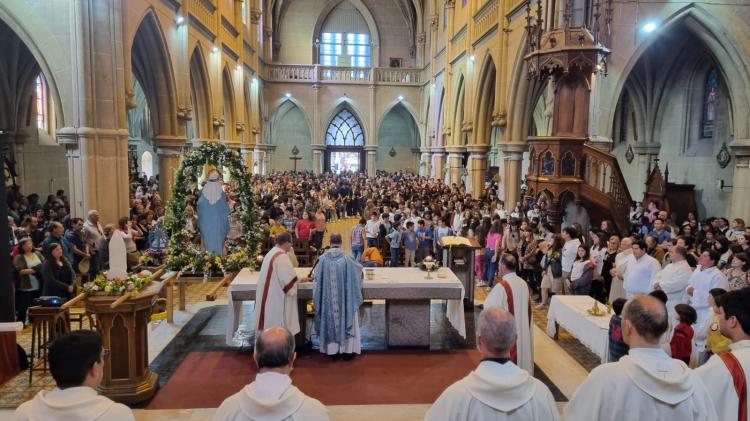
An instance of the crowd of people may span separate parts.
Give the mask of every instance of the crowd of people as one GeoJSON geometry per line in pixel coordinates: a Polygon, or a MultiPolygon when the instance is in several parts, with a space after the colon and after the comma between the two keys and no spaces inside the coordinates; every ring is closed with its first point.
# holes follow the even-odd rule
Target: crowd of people
{"type": "MultiPolygon", "coordinates": [[[[457,235],[477,241],[474,272],[479,286],[492,288],[476,326],[477,345],[483,359],[476,371],[447,389],[427,414],[427,419],[559,419],[557,408],[547,387],[529,375],[533,369],[517,361],[517,347],[523,311],[507,309],[518,286],[508,287],[507,279],[521,284],[542,310],[554,295],[587,295],[612,306],[615,313],[610,322],[609,362],[592,371],[566,407],[566,418],[580,420],[631,419],[624,408],[635,408],[639,419],[734,419],[747,396],[731,394],[742,364],[750,364],[750,312],[749,263],[750,230],[741,219],[709,218],[700,220],[692,213],[682,222],[650,202],[645,210],[638,204],[633,205],[630,230],[621,237],[610,220],[591,228],[579,222],[566,222],[558,231],[551,223],[545,198],[527,198],[509,207],[499,198],[497,184],[490,180],[479,197],[472,196],[463,185],[450,185],[406,172],[378,173],[374,178],[358,174],[315,174],[302,172],[253,176],[251,182],[266,234],[283,251],[272,250],[265,258],[273,265],[272,254],[288,252],[292,240],[303,239],[321,255],[328,222],[340,218],[359,218],[349,234],[351,256],[365,266],[414,266],[429,256],[442,260],[441,237],[457,235]],[[505,307],[492,305],[500,293],[505,307]],[[619,390],[615,397],[601,391],[619,390]]],[[[38,201],[23,197],[11,204],[12,235],[18,279],[19,303],[27,306],[38,292],[72,296],[77,276],[91,276],[107,266],[99,243],[108,228],[123,230],[131,240],[133,254],[149,246],[148,235],[165,211],[154,185],[141,184],[133,191],[131,215],[102,228],[97,211],[90,211],[85,221],[70,217],[62,191],[40,207],[38,201]],[[86,271],[81,263],[87,259],[92,262],[86,271]]],[[[293,387],[288,376],[294,364],[292,333],[278,325],[259,325],[254,358],[262,375],[220,407],[215,419],[228,419],[260,409],[255,402],[259,387],[275,384],[283,398],[272,401],[279,409],[286,408],[285,399],[294,399],[303,419],[327,419],[325,407],[293,387]]],[[[90,358],[79,367],[87,386],[96,383],[98,359],[90,358]]],[[[289,268],[281,285],[284,293],[299,280],[289,268]]],[[[199,236],[196,212],[188,212],[188,227],[199,236]]],[[[18,410],[22,413],[46,402],[36,400],[18,410]]],[[[336,234],[330,244],[340,249],[342,239],[336,234]]]]}

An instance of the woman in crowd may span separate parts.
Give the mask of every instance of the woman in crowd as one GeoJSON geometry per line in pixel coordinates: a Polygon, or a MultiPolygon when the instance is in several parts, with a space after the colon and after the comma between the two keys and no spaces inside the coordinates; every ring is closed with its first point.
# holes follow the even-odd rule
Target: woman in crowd
{"type": "Polygon", "coordinates": [[[519,258],[520,276],[528,283],[531,290],[535,293],[539,294],[538,267],[537,256],[538,246],[537,242],[534,238],[533,231],[528,227],[523,227],[520,232],[521,238],[519,246],[519,258]]]}
{"type": "Polygon", "coordinates": [[[555,234],[551,242],[543,242],[540,247],[544,253],[541,264],[543,272],[541,286],[541,303],[536,307],[540,309],[549,304],[550,292],[561,294],[563,291],[562,254],[562,250],[564,242],[559,234],[555,234]]]}
{"type": "Polygon", "coordinates": [[[615,266],[615,259],[620,247],[620,239],[616,234],[609,237],[603,258],[601,274],[603,285],[602,298],[603,298],[602,302],[608,302],[609,293],[612,285],[612,276],[611,271],[615,266]]]}
{"type": "Polygon", "coordinates": [[[731,264],[725,272],[725,274],[729,283],[730,290],[738,290],[749,286],[748,283],[748,271],[750,268],[750,264],[747,253],[740,252],[733,255],[731,260],[731,264]]]}
{"type": "Polygon", "coordinates": [[[591,296],[601,302],[605,302],[606,300],[604,281],[602,273],[603,273],[604,262],[607,250],[607,232],[603,230],[599,231],[590,231],[589,236],[591,245],[589,249],[589,254],[595,266],[593,270],[591,284],[591,296]]]}
{"type": "Polygon", "coordinates": [[[51,243],[48,247],[48,255],[51,257],[43,263],[41,273],[42,273],[43,283],[42,295],[49,296],[58,296],[65,302],[72,298],[75,294],[75,285],[76,277],[72,267],[67,259],[63,254],[63,250],[61,245],[57,243],[51,243]]]}
{"type": "Polygon", "coordinates": [[[15,257],[13,261],[17,276],[16,295],[16,312],[17,320],[25,324],[27,310],[35,298],[39,297],[42,290],[41,273],[42,265],[44,261],[43,255],[34,249],[32,240],[28,237],[23,237],[19,242],[20,253],[15,257]]]}
{"type": "Polygon", "coordinates": [[[492,224],[486,237],[485,263],[486,262],[485,274],[488,286],[493,287],[497,266],[497,256],[502,240],[501,224],[500,220],[495,220],[492,224]]]}
{"type": "Polygon", "coordinates": [[[566,285],[572,296],[573,295],[589,295],[594,265],[590,258],[588,249],[584,245],[580,245],[577,250],[577,255],[572,267],[569,280],[566,280],[566,285]]]}
{"type": "Polygon", "coordinates": [[[295,237],[298,239],[306,239],[310,240],[315,223],[315,222],[308,211],[304,211],[302,214],[302,218],[298,220],[295,226],[295,237]]]}

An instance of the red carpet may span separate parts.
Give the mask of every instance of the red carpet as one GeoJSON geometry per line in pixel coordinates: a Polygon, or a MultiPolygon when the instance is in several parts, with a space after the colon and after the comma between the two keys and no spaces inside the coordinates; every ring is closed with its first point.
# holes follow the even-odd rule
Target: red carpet
{"type": "MultiPolygon", "coordinates": [[[[325,356],[317,353],[298,357],[292,376],[293,383],[305,393],[319,400],[326,405],[404,404],[424,404],[434,402],[446,387],[466,375],[479,363],[480,355],[476,350],[427,351],[411,350],[391,351],[369,351],[351,361],[331,361],[325,356]]],[[[235,352],[190,352],[167,382],[148,405],[147,409],[174,409],[218,407],[225,398],[235,393],[254,378],[256,371],[251,355],[235,352]]]]}

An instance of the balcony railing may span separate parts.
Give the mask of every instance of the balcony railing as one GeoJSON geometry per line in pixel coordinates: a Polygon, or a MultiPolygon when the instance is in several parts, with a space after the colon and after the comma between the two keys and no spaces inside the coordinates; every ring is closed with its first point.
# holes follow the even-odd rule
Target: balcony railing
{"type": "Polygon", "coordinates": [[[373,84],[392,85],[420,85],[422,81],[422,70],[411,68],[394,68],[338,67],[315,65],[294,65],[272,64],[266,66],[268,80],[276,82],[313,83],[373,84]]]}

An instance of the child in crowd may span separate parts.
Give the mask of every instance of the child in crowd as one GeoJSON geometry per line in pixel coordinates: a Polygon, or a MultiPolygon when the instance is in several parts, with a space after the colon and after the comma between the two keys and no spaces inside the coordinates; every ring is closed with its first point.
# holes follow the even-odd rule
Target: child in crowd
{"type": "Polygon", "coordinates": [[[589,295],[595,263],[591,259],[589,253],[589,249],[583,245],[580,245],[577,250],[576,260],[574,261],[570,275],[570,280],[566,280],[568,289],[570,290],[572,295],[589,295]]]}
{"type": "Polygon", "coordinates": [[[386,236],[387,243],[388,241],[390,248],[391,256],[390,267],[398,267],[399,259],[399,253],[401,245],[402,237],[402,232],[400,223],[394,222],[392,231],[386,236]]]}
{"type": "Polygon", "coordinates": [[[697,313],[694,308],[687,304],[676,304],[675,311],[677,315],[676,319],[679,323],[675,327],[673,335],[670,343],[671,347],[671,353],[673,358],[681,360],[689,365],[692,352],[692,341],[694,332],[691,326],[697,321],[697,313]]]}
{"type": "Polygon", "coordinates": [[[615,314],[610,320],[608,336],[609,334],[609,362],[617,362],[622,356],[627,355],[629,351],[629,347],[623,340],[621,324],[622,321],[621,316],[622,311],[626,302],[625,298],[618,298],[612,302],[612,308],[615,314]]]}
{"type": "Polygon", "coordinates": [[[404,251],[404,260],[405,258],[404,267],[413,267],[415,264],[415,258],[417,247],[417,235],[415,231],[414,222],[409,220],[406,224],[406,230],[402,234],[403,243],[404,251]]]}
{"type": "Polygon", "coordinates": [[[269,220],[270,224],[269,234],[273,238],[284,232],[286,232],[286,228],[281,222],[281,217],[278,218],[269,220]]]}
{"type": "Polygon", "coordinates": [[[706,334],[706,344],[705,351],[700,358],[700,363],[703,364],[711,355],[730,351],[729,345],[732,343],[732,340],[722,335],[719,329],[719,325],[720,317],[717,302],[721,300],[721,296],[726,293],[726,290],[719,288],[714,288],[709,291],[709,296],[708,300],[712,311],[707,328],[706,334]]]}

